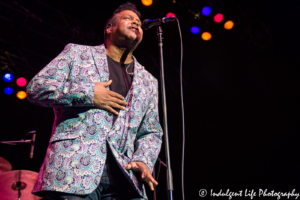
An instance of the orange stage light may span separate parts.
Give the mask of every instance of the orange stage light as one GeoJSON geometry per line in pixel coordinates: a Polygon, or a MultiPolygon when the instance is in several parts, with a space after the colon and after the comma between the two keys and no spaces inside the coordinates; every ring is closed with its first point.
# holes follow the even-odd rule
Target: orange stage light
{"type": "Polygon", "coordinates": [[[212,36],[211,35],[209,32],[203,32],[201,37],[203,38],[201,39],[208,41],[206,40],[210,40],[212,36]]]}
{"type": "Polygon", "coordinates": [[[224,24],[224,28],[228,30],[232,29],[234,25],[234,22],[230,20],[228,21],[224,24]]]}
{"type": "Polygon", "coordinates": [[[152,5],[153,1],[151,0],[141,0],[142,4],[146,6],[148,6],[152,5]]]}
{"type": "Polygon", "coordinates": [[[19,91],[16,96],[20,99],[25,99],[27,96],[26,92],[24,91],[19,91]]]}

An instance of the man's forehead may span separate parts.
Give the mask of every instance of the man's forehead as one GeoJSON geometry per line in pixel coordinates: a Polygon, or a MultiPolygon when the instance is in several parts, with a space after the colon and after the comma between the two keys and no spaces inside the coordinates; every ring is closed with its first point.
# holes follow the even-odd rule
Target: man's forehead
{"type": "Polygon", "coordinates": [[[126,15],[130,15],[136,18],[140,19],[138,15],[134,12],[130,10],[124,10],[120,12],[115,15],[121,16],[126,15]]]}

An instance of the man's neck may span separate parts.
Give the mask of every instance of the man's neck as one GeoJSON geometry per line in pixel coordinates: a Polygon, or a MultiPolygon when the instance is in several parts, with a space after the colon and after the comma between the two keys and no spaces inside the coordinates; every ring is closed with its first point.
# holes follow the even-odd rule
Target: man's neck
{"type": "Polygon", "coordinates": [[[122,63],[127,64],[132,62],[132,54],[133,52],[125,48],[120,48],[114,45],[110,44],[106,46],[106,53],[109,57],[118,62],[122,63]]]}

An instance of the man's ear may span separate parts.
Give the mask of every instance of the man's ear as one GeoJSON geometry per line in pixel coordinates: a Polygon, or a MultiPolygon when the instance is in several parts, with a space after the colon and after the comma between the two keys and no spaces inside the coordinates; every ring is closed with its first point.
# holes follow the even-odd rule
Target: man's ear
{"type": "Polygon", "coordinates": [[[111,29],[112,25],[113,24],[109,23],[106,28],[106,33],[109,34],[111,33],[111,29]]]}

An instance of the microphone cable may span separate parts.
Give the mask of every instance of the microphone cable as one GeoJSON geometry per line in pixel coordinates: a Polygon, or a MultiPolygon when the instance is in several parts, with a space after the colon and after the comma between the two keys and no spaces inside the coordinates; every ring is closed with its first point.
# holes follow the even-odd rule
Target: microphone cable
{"type": "Polygon", "coordinates": [[[178,25],[180,40],[181,51],[180,60],[180,86],[181,102],[182,120],[182,157],[181,174],[181,184],[182,196],[182,200],[185,200],[184,187],[184,164],[185,146],[185,126],[184,109],[183,91],[183,83],[182,72],[183,54],[183,48],[182,35],[179,21],[176,17],[176,20],[178,25]]]}

